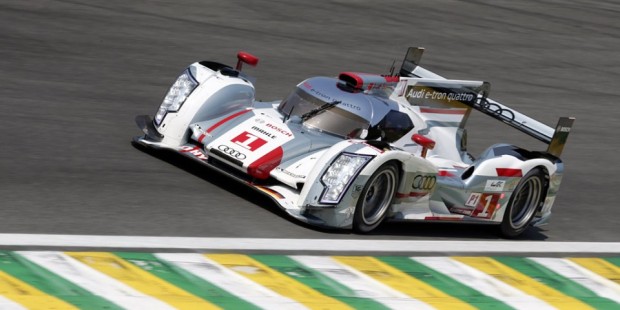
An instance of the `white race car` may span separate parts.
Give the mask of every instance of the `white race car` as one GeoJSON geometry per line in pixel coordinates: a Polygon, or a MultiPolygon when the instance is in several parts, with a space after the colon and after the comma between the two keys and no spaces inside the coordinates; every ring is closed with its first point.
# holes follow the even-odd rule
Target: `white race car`
{"type": "Polygon", "coordinates": [[[266,194],[291,216],[308,223],[326,227],[349,228],[361,233],[372,231],[385,220],[411,221],[458,221],[499,225],[504,236],[515,237],[532,225],[538,225],[547,221],[562,178],[563,166],[560,156],[574,120],[570,117],[562,117],[554,129],[488,98],[489,84],[481,81],[449,80],[419,66],[423,48],[409,48],[398,74],[380,75],[345,72],[336,77],[313,77],[303,81],[284,100],[269,102],[255,101],[253,80],[240,70],[243,64],[256,65],[258,58],[240,51],[236,68],[212,61],[193,62],[174,82],[154,117],[144,115],[136,117],[136,122],[145,134],[134,139],[137,144],[153,148],[170,149],[229,175],[266,194]],[[476,158],[467,153],[465,124],[472,110],[479,111],[548,144],[545,151],[531,151],[509,144],[494,144],[476,158]]]}

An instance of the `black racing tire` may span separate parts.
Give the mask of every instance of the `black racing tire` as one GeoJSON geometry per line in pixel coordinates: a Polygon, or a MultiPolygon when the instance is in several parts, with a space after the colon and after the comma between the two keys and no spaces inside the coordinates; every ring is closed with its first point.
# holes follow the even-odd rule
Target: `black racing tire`
{"type": "Polygon", "coordinates": [[[388,212],[390,206],[395,195],[399,180],[399,171],[395,163],[388,163],[383,165],[376,171],[371,176],[361,192],[356,205],[353,221],[353,230],[358,233],[368,233],[380,225],[388,212]]]}
{"type": "Polygon", "coordinates": [[[545,194],[547,178],[545,173],[540,168],[534,168],[521,179],[512,194],[507,206],[500,228],[502,236],[509,238],[514,238],[520,235],[528,228],[538,209],[544,201],[546,193],[545,194]]]}

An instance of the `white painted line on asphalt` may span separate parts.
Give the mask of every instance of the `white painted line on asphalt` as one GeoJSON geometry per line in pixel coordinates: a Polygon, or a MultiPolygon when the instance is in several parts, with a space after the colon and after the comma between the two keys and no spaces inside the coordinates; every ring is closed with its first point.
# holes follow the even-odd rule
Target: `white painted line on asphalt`
{"type": "Polygon", "coordinates": [[[382,240],[318,239],[285,239],[263,238],[218,238],[131,236],[79,235],[15,234],[0,234],[0,246],[37,246],[60,247],[117,248],[222,250],[258,250],[281,251],[322,251],[345,252],[394,252],[411,253],[434,252],[461,253],[608,253],[620,253],[620,242],[556,242],[534,241],[459,241],[437,240],[382,240]]]}

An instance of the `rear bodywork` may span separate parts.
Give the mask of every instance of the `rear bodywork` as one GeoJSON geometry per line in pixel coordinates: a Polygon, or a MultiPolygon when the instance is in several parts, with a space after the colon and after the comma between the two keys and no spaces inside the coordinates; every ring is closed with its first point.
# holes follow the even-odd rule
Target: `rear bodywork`
{"type": "Polygon", "coordinates": [[[145,146],[172,150],[222,172],[269,196],[290,215],[305,222],[326,227],[343,228],[351,227],[356,206],[361,192],[371,175],[386,163],[396,163],[400,176],[395,197],[386,218],[394,220],[437,221],[457,221],[496,224],[502,221],[506,205],[521,178],[533,169],[541,169],[546,175],[544,203],[537,209],[533,224],[543,224],[548,218],[562,179],[563,165],[560,156],[572,124],[573,118],[561,118],[556,128],[549,127],[489,98],[489,84],[482,81],[449,80],[419,66],[422,48],[410,48],[398,73],[386,76],[351,73],[342,74],[339,78],[316,77],[299,83],[296,90],[334,104],[312,116],[298,117],[295,110],[287,106],[287,101],[262,102],[254,100],[254,84],[242,71],[214,62],[193,63],[182,75],[185,83],[191,89],[177,111],[159,113],[156,122],[147,115],[135,118],[144,135],[134,138],[134,142],[145,146]],[[469,114],[475,111],[481,112],[550,145],[545,151],[531,151],[507,144],[494,144],[475,159],[467,153],[465,128],[469,114]],[[335,198],[327,198],[328,187],[325,183],[327,171],[343,154],[364,160],[335,198]],[[360,123],[362,127],[347,134],[341,133],[337,124],[328,128],[319,123],[327,117],[342,118],[343,122],[360,123]],[[386,123],[392,115],[408,118],[404,126],[389,127],[386,123]],[[413,141],[411,137],[417,134],[434,141],[435,147],[429,148],[413,141]],[[387,138],[388,127],[402,130],[394,141],[387,138]],[[353,87],[358,91],[346,91],[345,87],[353,87]],[[372,136],[379,129],[380,135],[372,136]]]}

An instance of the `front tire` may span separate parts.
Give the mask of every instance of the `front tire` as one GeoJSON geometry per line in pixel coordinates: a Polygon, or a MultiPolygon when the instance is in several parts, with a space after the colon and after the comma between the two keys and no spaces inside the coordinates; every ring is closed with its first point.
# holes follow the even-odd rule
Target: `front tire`
{"type": "Polygon", "coordinates": [[[399,177],[398,169],[396,165],[391,162],[380,167],[369,179],[362,191],[356,205],[353,221],[353,230],[358,233],[367,233],[379,226],[385,217],[394,197],[398,183],[399,177]]]}
{"type": "Polygon", "coordinates": [[[544,190],[546,187],[546,175],[540,168],[535,168],[523,177],[515,189],[510,199],[501,224],[501,234],[505,237],[510,238],[514,238],[521,234],[526,230],[533,219],[536,211],[543,201],[545,196],[544,190]]]}

